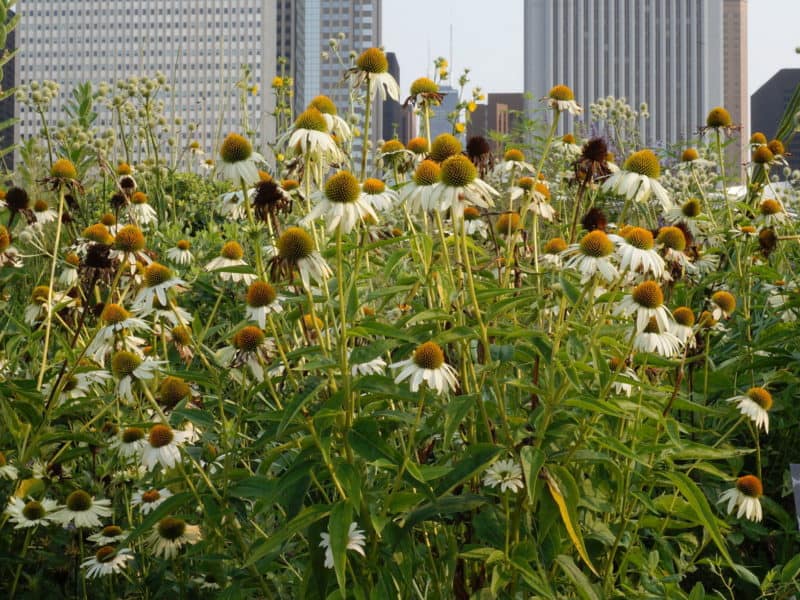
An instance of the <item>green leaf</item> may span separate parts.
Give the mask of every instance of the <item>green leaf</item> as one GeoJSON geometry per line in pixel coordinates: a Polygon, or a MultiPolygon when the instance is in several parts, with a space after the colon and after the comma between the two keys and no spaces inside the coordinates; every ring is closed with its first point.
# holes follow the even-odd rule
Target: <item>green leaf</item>
{"type": "MultiPolygon", "coordinates": [[[[254,564],[271,552],[277,549],[286,541],[299,532],[307,528],[313,523],[328,516],[331,509],[329,505],[314,505],[304,509],[288,523],[274,532],[266,541],[254,548],[245,566],[249,566],[254,564]]],[[[318,543],[313,539],[311,543],[318,543]]]]}
{"type": "Polygon", "coordinates": [[[580,291],[565,275],[563,271],[559,275],[559,281],[563,290],[565,295],[570,302],[570,304],[575,305],[580,296],[580,291]]]}
{"type": "Polygon", "coordinates": [[[346,502],[339,502],[332,508],[329,524],[330,545],[334,561],[334,568],[341,593],[343,597],[346,597],[346,565],[347,557],[346,555],[349,536],[349,529],[352,518],[352,508],[350,504],[346,502]]]}
{"type": "Polygon", "coordinates": [[[475,405],[477,398],[477,394],[466,395],[453,397],[447,404],[444,411],[445,415],[443,440],[446,447],[449,447],[453,435],[462,422],[466,417],[470,410],[475,405]]]}
{"type": "Polygon", "coordinates": [[[285,407],[283,412],[283,416],[277,430],[277,436],[282,433],[304,405],[316,397],[320,390],[324,387],[325,379],[318,377],[310,377],[304,381],[304,388],[297,393],[295,395],[285,407]]]}
{"type": "Polygon", "coordinates": [[[545,461],[545,454],[540,449],[529,446],[524,446],[521,451],[520,454],[529,502],[533,505],[535,498],[535,484],[538,478],[539,472],[545,461]]]}
{"type": "Polygon", "coordinates": [[[231,496],[244,499],[257,499],[259,500],[272,498],[275,494],[279,481],[277,480],[255,475],[257,476],[251,476],[236,482],[228,488],[228,494],[231,496]]]}
{"type": "Polygon", "coordinates": [[[449,492],[458,485],[478,473],[483,471],[495,458],[502,450],[502,448],[489,444],[478,444],[469,447],[464,458],[455,464],[451,473],[440,479],[434,493],[440,497],[449,492]]]}
{"type": "Polygon", "coordinates": [[[389,446],[381,437],[377,425],[372,419],[358,419],[348,433],[348,439],[352,448],[359,456],[368,461],[374,461],[383,460],[395,465],[399,464],[401,458],[394,449],[389,446]]]}
{"type": "Polygon", "coordinates": [[[578,595],[585,600],[600,600],[600,599],[587,577],[577,566],[571,557],[564,555],[558,555],[555,560],[567,577],[571,580],[578,595]]]}
{"type": "Polygon", "coordinates": [[[402,524],[406,529],[410,529],[418,523],[429,520],[437,520],[444,516],[458,513],[471,511],[487,503],[487,499],[483,497],[475,495],[463,495],[461,496],[450,496],[436,500],[421,506],[410,513],[403,519],[402,524]]]}

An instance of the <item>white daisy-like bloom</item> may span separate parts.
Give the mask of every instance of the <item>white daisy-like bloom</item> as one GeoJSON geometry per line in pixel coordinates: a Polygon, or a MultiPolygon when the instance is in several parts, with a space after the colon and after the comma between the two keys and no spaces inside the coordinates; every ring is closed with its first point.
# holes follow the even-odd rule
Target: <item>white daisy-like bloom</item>
{"type": "Polygon", "coordinates": [[[52,304],[48,304],[48,299],[49,289],[47,285],[35,286],[31,296],[31,301],[26,307],[24,313],[24,320],[26,324],[33,325],[47,317],[47,313],[51,310],[59,311],[65,308],[77,306],[77,300],[67,295],[66,293],[52,290],[52,304]]]}
{"type": "MultiPolygon", "coordinates": [[[[352,522],[349,527],[346,549],[355,551],[365,558],[364,547],[366,542],[366,538],[363,530],[358,529],[358,522],[352,522]]],[[[330,541],[330,532],[324,532],[320,534],[321,538],[319,546],[325,549],[325,557],[324,566],[327,568],[334,568],[334,559],[330,541]]]]}
{"type": "Polygon", "coordinates": [[[370,219],[378,221],[377,215],[371,204],[365,198],[365,194],[361,194],[361,187],[357,179],[349,171],[341,171],[327,179],[323,191],[315,192],[311,197],[317,202],[303,221],[307,223],[321,217],[325,218],[327,233],[331,233],[339,227],[344,234],[350,233],[358,222],[370,219]]]}
{"type": "Polygon", "coordinates": [[[18,477],[18,472],[17,468],[7,463],[7,459],[4,453],[0,452],[0,479],[16,480],[18,477]]]}
{"type": "Polygon", "coordinates": [[[264,365],[269,363],[278,351],[274,340],[266,336],[260,327],[249,325],[242,328],[234,335],[231,346],[224,348],[219,354],[220,361],[228,363],[230,367],[239,368],[247,365],[256,380],[260,382],[264,380],[264,365]]]}
{"type": "Polygon", "coordinates": [[[541,217],[548,221],[554,221],[556,214],[555,210],[550,203],[551,194],[548,185],[542,181],[536,181],[530,177],[522,177],[517,181],[517,185],[510,188],[510,197],[512,201],[522,198],[528,200],[527,204],[523,204],[523,210],[528,211],[541,217]]]}
{"type": "Polygon", "coordinates": [[[336,140],[331,134],[328,122],[323,114],[314,106],[308,108],[296,118],[294,125],[278,139],[277,145],[281,146],[285,143],[289,152],[310,156],[320,161],[323,165],[342,161],[345,157],[336,140]]]}
{"type": "Polygon", "coordinates": [[[376,212],[389,212],[398,200],[398,193],[386,187],[385,183],[378,179],[367,178],[362,185],[362,192],[361,199],[371,205],[376,212]]]}
{"type": "Polygon", "coordinates": [[[102,547],[92,556],[81,563],[81,568],[86,568],[85,578],[88,579],[98,578],[119,573],[123,571],[128,561],[135,559],[131,550],[126,548],[120,549],[116,549],[111,546],[107,545],[102,547]]]}
{"type": "Polygon", "coordinates": [[[736,299],[734,295],[727,291],[723,290],[718,291],[713,293],[710,302],[711,311],[714,319],[719,320],[723,318],[727,319],[734,311],[736,307],[736,299]]]}
{"type": "Polygon", "coordinates": [[[70,252],[66,257],[64,266],[58,278],[58,283],[61,288],[69,290],[77,284],[79,279],[78,266],[79,268],[80,259],[77,254],[70,252]]]}
{"type": "Polygon", "coordinates": [[[680,223],[684,223],[693,236],[704,235],[704,228],[708,222],[706,217],[702,212],[702,202],[697,198],[690,198],[678,206],[676,206],[664,213],[664,218],[667,223],[673,225],[680,223]]]}
{"type": "Polygon", "coordinates": [[[683,306],[676,308],[673,312],[673,319],[670,323],[670,332],[674,334],[684,345],[691,349],[696,347],[696,342],[694,329],[695,321],[695,315],[689,307],[683,306]]]}
{"type": "Polygon", "coordinates": [[[34,202],[33,209],[33,215],[35,219],[35,224],[39,226],[54,222],[58,219],[58,213],[49,207],[49,205],[46,200],[39,199],[34,202]]]}
{"type": "Polygon", "coordinates": [[[283,311],[281,300],[271,284],[260,280],[256,280],[250,285],[247,292],[246,301],[245,315],[247,319],[258,323],[261,329],[266,329],[267,314],[277,314],[283,311]]]}
{"type": "Polygon", "coordinates": [[[145,433],[143,429],[136,427],[130,427],[122,430],[115,438],[112,442],[111,446],[125,463],[137,461],[139,460],[146,444],[145,433]]]}
{"type": "Polygon", "coordinates": [[[619,276],[619,272],[612,262],[611,257],[614,252],[614,244],[605,232],[598,230],[593,230],[585,235],[578,244],[571,245],[561,255],[566,268],[577,269],[582,275],[581,283],[587,283],[597,272],[607,282],[611,282],[619,276]]]}
{"type": "Polygon", "coordinates": [[[149,490],[141,490],[134,493],[131,500],[132,507],[138,507],[142,515],[146,515],[154,510],[168,498],[173,494],[167,488],[157,489],[154,488],[149,490]]]}
{"type": "Polygon", "coordinates": [[[57,501],[50,499],[43,499],[39,501],[30,498],[26,501],[16,496],[12,496],[4,512],[8,515],[9,521],[15,525],[13,529],[23,529],[38,526],[47,526],[51,524],[51,514],[57,507],[57,501]]]}
{"type": "Polygon", "coordinates": [[[652,317],[646,328],[642,331],[638,331],[634,338],[634,350],[643,352],[654,353],[667,358],[671,358],[679,355],[682,350],[682,344],[680,339],[668,330],[660,330],[656,322],[655,318],[652,317]]]}
{"type": "Polygon", "coordinates": [[[488,224],[481,214],[480,210],[472,206],[469,206],[464,208],[464,222],[463,220],[464,232],[467,235],[472,236],[476,234],[480,235],[483,239],[487,239],[489,228],[488,224]]]}
{"type": "Polygon", "coordinates": [[[332,275],[332,271],[322,256],[316,251],[313,237],[300,227],[289,227],[284,230],[277,242],[274,264],[283,265],[289,272],[289,279],[292,279],[291,274],[295,269],[299,272],[304,289],[310,290],[312,281],[318,285],[324,287],[327,281],[332,275]]]}
{"type": "Polygon", "coordinates": [[[220,159],[216,165],[217,175],[239,186],[243,180],[246,185],[253,185],[260,180],[257,166],[257,162],[264,162],[264,157],[258,153],[254,152],[249,141],[241,135],[230,133],[222,143],[219,151],[220,159]]]}
{"type": "Polygon", "coordinates": [[[191,265],[194,260],[194,256],[190,250],[191,246],[190,241],[183,239],[178,241],[174,247],[167,250],[166,255],[167,259],[173,263],[178,265],[185,266],[191,265]]]}
{"type": "Polygon", "coordinates": [[[82,490],[76,490],[67,497],[65,505],[58,508],[55,512],[51,513],[50,518],[55,522],[61,524],[66,528],[72,523],[77,528],[102,527],[100,519],[110,517],[112,512],[110,499],[97,500],[86,492],[82,490]]]}
{"type": "Polygon", "coordinates": [[[446,159],[441,166],[440,181],[434,185],[430,200],[438,210],[444,213],[449,209],[454,222],[462,222],[465,207],[471,205],[486,208],[494,206],[494,198],[499,196],[498,192],[478,177],[477,170],[471,161],[464,155],[455,155],[446,159]]]}
{"type": "Polygon", "coordinates": [[[224,271],[232,267],[246,266],[247,264],[243,259],[244,251],[241,245],[235,241],[228,241],[222,248],[219,256],[213,259],[205,265],[204,269],[209,272],[213,271],[224,281],[242,282],[248,285],[257,279],[255,274],[224,271]]]}
{"type": "Polygon", "coordinates": [[[346,141],[352,139],[352,133],[350,128],[346,121],[337,115],[338,112],[336,106],[328,96],[320,95],[312,99],[308,106],[319,110],[326,122],[328,131],[332,132],[337,138],[346,141]]]}
{"type": "Polygon", "coordinates": [[[180,453],[179,446],[188,440],[191,434],[184,431],[175,430],[165,424],[155,424],[150,430],[142,451],[142,463],[148,470],[152,470],[159,463],[164,469],[173,468],[180,460],[180,453]]]}
{"type": "Polygon", "coordinates": [[[610,362],[610,368],[613,373],[617,373],[612,383],[612,388],[615,394],[630,397],[635,386],[629,381],[639,382],[639,378],[634,370],[620,359],[616,358],[612,358],[610,362]]]}
{"type": "Polygon", "coordinates": [[[423,382],[427,383],[428,387],[440,395],[449,393],[458,387],[458,373],[453,367],[446,363],[443,351],[439,345],[434,342],[430,341],[418,346],[410,359],[391,364],[390,368],[399,370],[394,381],[398,383],[408,379],[411,392],[417,392],[423,382]]]}
{"type": "Polygon", "coordinates": [[[758,208],[759,212],[756,221],[770,227],[772,226],[785,224],[791,221],[791,218],[781,203],[775,199],[764,199],[759,204],[758,208]]]}
{"type": "Polygon", "coordinates": [[[635,274],[646,275],[650,273],[654,278],[659,279],[663,277],[665,269],[665,263],[663,259],[655,249],[654,239],[652,233],[644,228],[636,227],[629,227],[624,229],[621,236],[612,236],[611,238],[617,245],[617,252],[620,262],[620,269],[628,270],[635,274]]]}
{"type": "Polygon", "coordinates": [[[549,91],[548,95],[541,100],[549,106],[549,107],[560,112],[567,112],[572,115],[577,116],[582,115],[583,108],[576,103],[574,99],[574,93],[567,85],[556,85],[549,91]]]}
{"type": "Polygon", "coordinates": [[[682,153],[681,160],[677,165],[679,169],[687,169],[692,170],[697,168],[710,169],[717,167],[715,162],[701,157],[697,149],[693,148],[686,148],[682,153]]]}
{"type": "Polygon", "coordinates": [[[760,498],[763,493],[763,487],[761,481],[756,477],[751,475],[747,475],[738,478],[734,487],[727,490],[721,494],[719,502],[727,502],[727,510],[728,514],[732,514],[735,508],[738,507],[737,518],[741,518],[744,516],[751,521],[760,522],[763,518],[763,513],[760,498]]]}
{"type": "Polygon", "coordinates": [[[407,183],[401,188],[399,197],[401,202],[405,203],[410,213],[421,212],[427,213],[434,210],[437,206],[433,198],[433,193],[435,189],[435,184],[439,181],[440,173],[440,166],[435,161],[428,159],[424,159],[416,168],[410,182],[407,183]]]}
{"type": "Polygon", "coordinates": [[[754,422],[757,428],[761,428],[767,433],[769,433],[769,417],[768,413],[772,406],[773,400],[770,392],[762,387],[751,387],[745,394],[734,396],[726,401],[736,403],[737,407],[742,415],[747,416],[750,420],[754,422]]]}
{"type": "MultiPolygon", "coordinates": [[[[220,195],[220,214],[230,220],[235,221],[244,220],[247,216],[247,209],[243,200],[244,196],[242,190],[235,190],[220,195]]],[[[248,191],[248,198],[252,198],[255,189],[251,188],[248,191]]]]}
{"type": "Polygon", "coordinates": [[[174,289],[178,289],[186,285],[185,281],[174,276],[171,269],[166,266],[156,262],[153,262],[145,268],[143,277],[145,286],[141,289],[132,303],[131,308],[135,311],[144,311],[152,308],[153,303],[156,298],[161,305],[168,305],[168,291],[174,289]]]}
{"type": "Polygon", "coordinates": [[[658,181],[660,173],[660,163],[656,155],[649,148],[634,153],[626,160],[621,170],[610,175],[603,184],[603,190],[610,191],[635,202],[646,202],[653,196],[661,205],[663,210],[667,211],[674,207],[666,190],[658,181]]]}
{"type": "Polygon", "coordinates": [[[151,260],[149,256],[143,251],[146,244],[145,238],[139,227],[132,225],[127,225],[120,228],[114,238],[113,248],[109,254],[110,258],[120,261],[121,266],[126,264],[131,276],[135,275],[137,270],[137,261],[145,265],[150,264],[151,260]]]}
{"type": "Polygon", "coordinates": [[[571,134],[566,134],[561,138],[553,142],[553,146],[554,150],[564,156],[568,161],[573,161],[582,154],[582,146],[575,143],[575,137],[571,134]]]}
{"type": "Polygon", "coordinates": [[[163,361],[158,361],[148,357],[143,358],[133,352],[126,350],[119,350],[112,356],[111,365],[112,372],[118,379],[116,391],[119,396],[131,402],[135,400],[133,392],[133,381],[146,381],[154,378],[163,361]]]}
{"type": "MultiPolygon", "coordinates": [[[[84,398],[94,393],[92,387],[104,385],[112,376],[105,370],[93,369],[74,372],[66,376],[57,399],[59,403],[63,401],[71,399],[84,398]]],[[[48,384],[43,387],[43,394],[49,395],[52,390],[51,385],[48,384]]]]}
{"type": "Polygon", "coordinates": [[[187,325],[191,323],[194,317],[191,313],[174,303],[163,305],[156,298],[150,308],[142,311],[142,316],[150,316],[155,321],[167,326],[171,329],[181,325],[187,325]]]}
{"type": "Polygon", "coordinates": [[[792,295],[796,295],[797,291],[797,284],[793,281],[778,280],[772,283],[764,283],[763,286],[767,294],[766,302],[767,314],[777,313],[783,322],[793,322],[797,320],[797,315],[792,307],[781,310],[789,301],[792,295]]]}
{"type": "Polygon", "coordinates": [[[389,97],[398,102],[400,95],[400,91],[398,83],[388,71],[388,61],[383,50],[373,47],[362,52],[356,60],[356,66],[350,71],[356,74],[356,87],[363,81],[369,80],[370,97],[368,101],[372,101],[377,95],[382,102],[389,97]]]}
{"type": "Polygon", "coordinates": [[[176,558],[183,546],[196,544],[203,538],[199,526],[187,524],[183,519],[167,517],[157,522],[147,540],[156,556],[171,559],[176,558]]]}
{"type": "MultiPolygon", "coordinates": [[[[377,357],[370,360],[356,363],[351,361],[351,375],[354,377],[361,375],[380,375],[384,373],[387,363],[381,357],[377,357]]],[[[348,351],[348,355],[350,355],[352,351],[348,351]]]]}
{"type": "Polygon", "coordinates": [[[618,315],[636,315],[636,322],[637,332],[643,332],[647,327],[651,318],[655,320],[660,331],[666,331],[670,329],[671,315],[663,304],[663,293],[659,284],[654,281],[649,280],[641,283],[634,288],[631,294],[625,295],[621,301],[614,307],[613,314],[618,315]]]}
{"type": "Polygon", "coordinates": [[[100,531],[92,535],[88,536],[88,540],[100,546],[115,544],[124,540],[127,538],[128,532],[125,531],[120,527],[116,525],[107,525],[100,531]]]}
{"type": "Polygon", "coordinates": [[[539,257],[540,264],[555,269],[560,269],[563,263],[562,258],[563,252],[569,247],[563,238],[557,237],[556,238],[552,238],[545,243],[542,249],[542,252],[539,257]]]}
{"type": "Polygon", "coordinates": [[[507,460],[498,460],[486,470],[483,481],[485,486],[493,488],[500,486],[500,491],[504,493],[509,490],[515,493],[523,489],[522,469],[512,458],[507,460]]]}
{"type": "Polygon", "coordinates": [[[144,192],[137,191],[131,196],[131,201],[127,206],[127,211],[131,221],[141,226],[144,226],[158,223],[157,211],[150,205],[148,197],[144,192]]]}
{"type": "Polygon", "coordinates": [[[494,167],[493,174],[502,180],[506,180],[509,174],[513,172],[518,175],[526,173],[535,173],[535,168],[532,164],[525,161],[523,152],[515,148],[505,150],[503,160],[494,167]]]}

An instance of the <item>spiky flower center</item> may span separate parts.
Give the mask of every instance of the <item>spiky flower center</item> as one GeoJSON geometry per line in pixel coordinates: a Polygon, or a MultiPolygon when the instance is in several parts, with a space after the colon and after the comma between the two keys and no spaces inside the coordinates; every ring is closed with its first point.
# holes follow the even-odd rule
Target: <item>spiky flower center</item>
{"type": "Polygon", "coordinates": [[[524,154],[518,149],[513,148],[507,150],[504,155],[504,160],[507,161],[520,162],[524,160],[524,154]]]}
{"type": "Polygon", "coordinates": [[[11,241],[10,234],[5,226],[0,225],[0,253],[5,252],[9,248],[11,241]]]}
{"type": "Polygon", "coordinates": [[[699,155],[698,151],[694,148],[688,148],[683,151],[681,158],[681,162],[690,162],[698,159],[699,155]]]}
{"type": "Polygon", "coordinates": [[[158,501],[161,497],[160,491],[153,489],[142,493],[142,503],[152,503],[158,501]]]}
{"type": "Polygon", "coordinates": [[[44,285],[40,285],[35,287],[32,292],[31,299],[33,303],[44,303],[48,300],[50,292],[49,287],[44,285]]]}
{"type": "Polygon", "coordinates": [[[532,177],[521,177],[517,182],[518,187],[526,191],[531,191],[534,187],[536,183],[532,177]]]}
{"type": "Polygon", "coordinates": [[[177,242],[176,246],[179,250],[184,251],[190,250],[191,244],[188,240],[182,239],[177,242]]]}
{"type": "Polygon", "coordinates": [[[648,321],[647,325],[644,330],[644,333],[653,333],[657,334],[661,333],[656,317],[651,317],[648,321]]]}
{"type": "Polygon", "coordinates": [[[49,210],[49,204],[44,199],[39,199],[34,202],[33,210],[40,213],[49,210]]]}
{"type": "Polygon", "coordinates": [[[460,154],[462,150],[461,142],[457,138],[450,134],[445,133],[438,136],[434,139],[431,145],[430,158],[435,161],[440,163],[452,156],[460,154]]]}
{"type": "Polygon", "coordinates": [[[373,195],[382,194],[385,190],[385,184],[381,180],[373,178],[368,178],[363,184],[363,191],[367,194],[373,195]]]}
{"type": "Polygon", "coordinates": [[[715,107],[708,113],[706,121],[707,126],[712,128],[727,127],[731,127],[732,121],[729,111],[722,107],[715,107]]]}
{"type": "Polygon", "coordinates": [[[171,334],[175,343],[186,346],[190,343],[191,339],[191,333],[188,327],[183,325],[179,325],[172,329],[171,334]]]}
{"type": "MultiPolygon", "coordinates": [[[[73,267],[78,267],[80,263],[80,259],[78,255],[74,253],[70,252],[65,256],[65,262],[69,265],[73,267]]],[[[4,228],[0,227],[0,238],[2,238],[2,233],[4,228]]]]}
{"type": "Polygon", "coordinates": [[[391,140],[387,141],[381,146],[380,152],[385,154],[397,152],[406,149],[400,141],[396,139],[391,140]]]}
{"type": "Polygon", "coordinates": [[[471,183],[477,176],[477,170],[473,163],[466,157],[462,155],[456,155],[448,158],[442,163],[440,176],[443,183],[448,186],[453,187],[463,187],[471,183]]]}
{"type": "Polygon", "coordinates": [[[428,152],[429,148],[428,140],[424,138],[420,137],[416,137],[409,140],[406,146],[408,150],[415,154],[422,154],[428,152]]]}
{"type": "Polygon", "coordinates": [[[148,436],[148,440],[150,445],[155,448],[160,448],[168,445],[174,440],[174,434],[172,430],[168,425],[158,424],[152,427],[148,436]]]}
{"type": "Polygon", "coordinates": [[[116,217],[110,213],[105,213],[100,217],[100,222],[107,227],[111,227],[116,225],[117,221],[116,217]]]}
{"type": "Polygon", "coordinates": [[[756,233],[756,229],[754,226],[748,225],[744,225],[746,226],[739,226],[739,230],[744,234],[748,235],[752,235],[756,233]]]}
{"type": "Polygon", "coordinates": [[[95,556],[95,560],[99,563],[105,563],[109,562],[115,558],[117,552],[115,548],[109,545],[107,545],[102,547],[96,552],[95,556]]]}
{"type": "Polygon", "coordinates": [[[765,135],[761,132],[754,132],[751,136],[749,143],[759,145],[767,144],[767,139],[765,135]]]}
{"type": "Polygon", "coordinates": [[[173,376],[167,376],[162,382],[159,389],[160,396],[162,403],[168,406],[174,406],[190,393],[190,387],[182,378],[173,376]]]}
{"type": "Polygon", "coordinates": [[[145,248],[145,237],[139,228],[134,225],[126,225],[118,231],[114,241],[115,248],[123,252],[138,252],[145,248]]]}
{"type": "Polygon", "coordinates": [[[112,358],[112,370],[117,377],[122,378],[132,375],[135,370],[139,367],[143,360],[133,352],[123,350],[115,353],[112,358]]]}
{"type": "Polygon", "coordinates": [[[83,237],[90,241],[105,245],[110,245],[114,240],[105,225],[101,223],[96,223],[85,228],[82,233],[82,237],[83,237]]]}
{"type": "Polygon", "coordinates": [[[336,115],[337,113],[337,108],[331,99],[325,95],[318,95],[312,99],[309,105],[315,108],[323,114],[336,115]]]}
{"type": "Polygon", "coordinates": [[[281,181],[281,187],[286,191],[291,191],[297,189],[300,185],[298,181],[293,179],[285,179],[281,181]]]}
{"type": "Polygon", "coordinates": [[[361,188],[357,178],[347,171],[340,171],[332,176],[326,181],[324,190],[327,198],[330,202],[345,204],[355,202],[359,197],[361,193],[361,188]]]}
{"type": "Polygon", "coordinates": [[[550,191],[548,187],[545,183],[539,181],[534,185],[534,190],[539,194],[544,197],[544,199],[549,201],[551,196],[550,191]]]}
{"type": "Polygon", "coordinates": [[[131,199],[132,203],[137,204],[148,204],[148,196],[144,192],[138,191],[132,195],[131,199]]]}
{"type": "Polygon", "coordinates": [[[51,177],[62,179],[77,179],[77,171],[74,165],[70,160],[63,158],[56,160],[51,167],[51,177]]]}
{"type": "Polygon", "coordinates": [[[252,145],[246,138],[238,134],[230,133],[221,144],[220,151],[220,156],[223,161],[230,164],[247,160],[252,154],[252,145]]]}
{"type": "Polygon", "coordinates": [[[520,225],[520,215],[515,212],[506,212],[499,216],[495,225],[496,232],[500,235],[510,235],[519,229],[520,225]]]}
{"type": "Polygon", "coordinates": [[[328,128],[327,123],[321,112],[316,107],[310,106],[298,116],[295,122],[295,128],[322,132],[327,132],[328,128]]]}
{"type": "Polygon", "coordinates": [[[289,227],[282,233],[277,242],[279,256],[292,262],[296,262],[311,255],[314,249],[314,243],[312,237],[304,230],[298,227],[289,227]]]}
{"type": "Polygon", "coordinates": [[[773,404],[771,393],[762,387],[751,387],[747,392],[747,396],[752,400],[757,403],[760,407],[766,411],[770,410],[773,404]]]}
{"type": "Polygon", "coordinates": [[[186,529],[186,523],[181,519],[170,517],[160,520],[157,527],[160,537],[172,541],[179,539],[184,533],[186,529]]]}
{"type": "Polygon", "coordinates": [[[549,98],[560,101],[570,101],[574,100],[574,94],[573,90],[569,87],[565,85],[561,84],[562,85],[557,85],[551,88],[548,94],[549,98]]]}
{"type": "Polygon", "coordinates": [[[414,180],[417,185],[422,186],[428,186],[432,185],[438,181],[440,176],[441,170],[440,166],[432,160],[426,159],[419,164],[414,173],[414,180]]]}
{"type": "Polygon", "coordinates": [[[410,87],[410,93],[413,97],[419,94],[434,94],[438,93],[439,89],[438,85],[432,80],[426,77],[422,77],[413,81],[410,87]]]}
{"type": "Polygon", "coordinates": [[[763,493],[763,487],[760,479],[752,475],[748,475],[737,478],[736,487],[742,494],[752,498],[759,498],[763,493]]]}
{"type": "Polygon", "coordinates": [[[653,234],[648,230],[638,227],[631,227],[624,233],[624,237],[629,244],[641,250],[651,250],[654,246],[653,234]]]}
{"type": "Polygon", "coordinates": [[[693,312],[690,308],[685,306],[677,307],[673,312],[673,316],[676,322],[681,325],[688,327],[693,327],[695,323],[695,316],[693,312]]]}
{"type": "Polygon", "coordinates": [[[119,526],[115,525],[108,525],[101,530],[101,534],[106,537],[114,537],[118,536],[122,534],[122,530],[119,526]]]}
{"type": "Polygon", "coordinates": [[[69,495],[66,500],[66,506],[70,511],[77,512],[81,512],[88,511],[92,505],[92,498],[87,492],[80,490],[76,490],[69,495]]]}
{"type": "Polygon", "coordinates": [[[681,211],[684,216],[688,218],[695,218],[701,213],[702,209],[701,203],[699,199],[695,198],[691,198],[684,203],[681,207],[681,211]]]}
{"type": "Polygon", "coordinates": [[[258,326],[246,326],[234,335],[234,346],[238,349],[245,352],[253,352],[257,350],[264,341],[265,337],[264,333],[258,326]]]}
{"type": "Polygon", "coordinates": [[[378,74],[388,72],[388,61],[384,52],[379,48],[374,47],[366,50],[357,58],[356,63],[357,67],[364,72],[378,74]]]}
{"type": "Polygon", "coordinates": [[[660,175],[660,165],[658,157],[650,149],[644,149],[630,155],[624,163],[624,170],[646,176],[652,179],[657,179],[660,175]]]}
{"type": "Polygon", "coordinates": [[[543,249],[544,253],[549,254],[558,254],[562,252],[567,249],[567,243],[563,238],[557,237],[551,239],[546,242],[543,249]]]}
{"type": "Polygon", "coordinates": [[[246,297],[247,304],[251,307],[255,308],[269,305],[276,300],[277,295],[273,286],[266,282],[262,281],[255,281],[249,286],[246,297]]]}
{"type": "Polygon", "coordinates": [[[765,199],[760,203],[759,208],[761,214],[766,216],[774,215],[783,212],[781,205],[777,200],[773,199],[765,199]]]}
{"type": "Polygon", "coordinates": [[[782,155],[786,152],[783,143],[777,139],[773,139],[766,145],[772,153],[777,156],[782,155]]]}
{"type": "Polygon", "coordinates": [[[464,219],[467,221],[472,221],[480,218],[480,211],[476,207],[472,206],[464,207],[464,219]]]}
{"type": "Polygon", "coordinates": [[[135,427],[131,427],[123,430],[121,437],[122,441],[126,444],[130,444],[138,441],[144,438],[144,432],[141,428],[135,427]]]}
{"type": "Polygon", "coordinates": [[[766,164],[771,163],[774,159],[774,155],[772,151],[765,145],[761,145],[753,151],[752,156],[752,162],[759,164],[766,164]]]}
{"type": "Polygon", "coordinates": [[[413,358],[414,363],[420,368],[425,369],[438,369],[444,364],[444,354],[442,348],[434,342],[426,342],[417,347],[414,353],[413,358]]]}
{"type": "Polygon", "coordinates": [[[684,233],[680,228],[672,226],[667,226],[661,228],[658,234],[657,240],[666,247],[680,252],[684,251],[686,247],[686,239],[684,233]]]}
{"type": "Polygon", "coordinates": [[[117,167],[117,174],[121,176],[128,175],[132,174],[132,170],[129,164],[124,162],[120,162],[117,167]]]}
{"type": "Polygon", "coordinates": [[[220,252],[220,256],[226,259],[231,260],[242,260],[244,255],[244,251],[242,247],[238,242],[234,241],[230,241],[224,244],[220,252]]]}
{"type": "Polygon", "coordinates": [[[116,324],[122,322],[131,316],[129,312],[121,305],[112,303],[105,306],[101,314],[101,319],[105,322],[111,324],[116,324]]]}
{"type": "Polygon", "coordinates": [[[599,230],[594,230],[585,235],[580,242],[580,247],[581,251],[584,255],[597,258],[609,256],[613,251],[614,247],[612,242],[604,232],[599,230]]]}
{"type": "Polygon", "coordinates": [[[730,314],[735,310],[736,304],[736,298],[729,292],[722,290],[714,293],[711,298],[712,302],[718,306],[724,313],[730,314]]]}
{"type": "Polygon", "coordinates": [[[573,134],[565,134],[562,138],[562,142],[565,144],[575,144],[575,138],[573,134]]]}
{"type": "Polygon", "coordinates": [[[169,281],[172,277],[172,271],[167,266],[154,262],[146,267],[144,277],[145,284],[149,287],[154,287],[169,281]]]}
{"type": "Polygon", "coordinates": [[[25,518],[32,521],[41,519],[45,516],[46,512],[43,506],[40,502],[32,500],[26,503],[22,510],[22,513],[25,518]]]}
{"type": "Polygon", "coordinates": [[[657,308],[663,304],[663,294],[660,286],[655,281],[645,281],[634,288],[632,295],[633,300],[642,307],[652,309],[657,308]]]}

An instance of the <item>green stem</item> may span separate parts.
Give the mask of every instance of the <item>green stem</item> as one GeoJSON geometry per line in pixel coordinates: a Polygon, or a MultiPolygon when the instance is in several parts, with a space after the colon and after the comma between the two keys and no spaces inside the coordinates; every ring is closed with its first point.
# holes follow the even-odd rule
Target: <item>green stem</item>
{"type": "Polygon", "coordinates": [[[53,290],[62,228],[62,221],[65,195],[63,185],[59,185],[59,206],[53,253],[52,257],[48,289],[47,308],[47,315],[44,345],[40,370],[37,382],[37,390],[41,390],[44,376],[47,367],[49,346],[50,341],[54,308],[53,303],[53,290]]]}
{"type": "Polygon", "coordinates": [[[361,167],[360,179],[363,182],[365,178],[367,161],[369,133],[371,113],[371,108],[372,100],[371,96],[372,86],[372,80],[368,74],[366,78],[367,88],[366,101],[362,148],[361,167]]]}

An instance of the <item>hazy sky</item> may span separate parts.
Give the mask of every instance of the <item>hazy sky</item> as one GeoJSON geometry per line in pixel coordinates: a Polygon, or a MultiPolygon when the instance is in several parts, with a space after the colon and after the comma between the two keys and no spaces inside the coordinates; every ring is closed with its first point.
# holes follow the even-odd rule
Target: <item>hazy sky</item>
{"type": "MultiPolygon", "coordinates": [[[[453,59],[451,63],[454,82],[465,66],[471,68],[469,88],[479,86],[489,92],[517,92],[523,89],[523,0],[383,0],[383,42],[386,49],[397,53],[401,72],[401,87],[405,93],[411,81],[417,77],[431,74],[433,59],[440,55],[450,59],[450,24],[453,32],[453,59]]],[[[793,51],[800,44],[800,0],[749,0],[749,89],[751,94],[780,68],[800,66],[800,56],[793,51]]]]}

